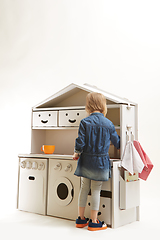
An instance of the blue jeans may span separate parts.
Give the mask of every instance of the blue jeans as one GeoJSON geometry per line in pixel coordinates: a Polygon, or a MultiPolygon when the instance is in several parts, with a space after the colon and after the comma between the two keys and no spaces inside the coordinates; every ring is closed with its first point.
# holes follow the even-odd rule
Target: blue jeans
{"type": "Polygon", "coordinates": [[[80,189],[78,205],[80,207],[84,207],[86,206],[88,194],[91,188],[91,210],[99,210],[100,198],[100,193],[103,181],[96,181],[92,180],[82,177],[81,180],[81,189],[80,189]]]}

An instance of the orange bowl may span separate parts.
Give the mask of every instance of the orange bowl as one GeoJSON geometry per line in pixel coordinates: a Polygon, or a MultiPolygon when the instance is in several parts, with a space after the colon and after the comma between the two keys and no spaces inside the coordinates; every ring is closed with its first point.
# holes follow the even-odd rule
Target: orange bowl
{"type": "Polygon", "coordinates": [[[41,147],[41,151],[42,151],[46,154],[53,154],[53,153],[55,149],[55,145],[44,145],[41,147]]]}

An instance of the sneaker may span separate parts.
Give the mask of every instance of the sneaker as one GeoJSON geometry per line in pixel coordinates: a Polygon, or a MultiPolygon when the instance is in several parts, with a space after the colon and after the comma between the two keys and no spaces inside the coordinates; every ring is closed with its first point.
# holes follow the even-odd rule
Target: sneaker
{"type": "Polygon", "coordinates": [[[88,221],[89,219],[84,217],[84,219],[83,221],[79,215],[78,219],[76,219],[76,227],[79,228],[83,228],[88,225],[88,221]]]}
{"type": "Polygon", "coordinates": [[[101,223],[101,221],[97,219],[97,223],[92,223],[92,220],[90,219],[88,227],[88,230],[93,231],[102,230],[107,229],[107,226],[104,222],[103,220],[101,223]]]}

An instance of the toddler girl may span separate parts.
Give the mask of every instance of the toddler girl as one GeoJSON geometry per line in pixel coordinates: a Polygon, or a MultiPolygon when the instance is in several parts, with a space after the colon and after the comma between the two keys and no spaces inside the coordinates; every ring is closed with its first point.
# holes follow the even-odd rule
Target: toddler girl
{"type": "Polygon", "coordinates": [[[110,142],[111,141],[118,150],[120,147],[120,139],[116,132],[115,128],[112,122],[108,119],[105,116],[107,112],[106,100],[103,94],[94,92],[88,94],[86,98],[86,111],[91,115],[81,120],[78,133],[78,137],[75,142],[75,150],[73,155],[73,159],[78,161],[76,170],[74,174],[77,176],[81,177],[81,187],[79,196],[78,207],[79,216],[76,222],[76,227],[84,227],[88,225],[88,230],[94,231],[97,230],[106,229],[107,227],[105,223],[98,220],[97,217],[100,201],[100,193],[103,181],[107,181],[111,176],[111,170],[110,161],[108,153],[110,142]],[[89,225],[88,220],[84,217],[84,213],[88,195],[91,188],[91,211],[89,225]]]}

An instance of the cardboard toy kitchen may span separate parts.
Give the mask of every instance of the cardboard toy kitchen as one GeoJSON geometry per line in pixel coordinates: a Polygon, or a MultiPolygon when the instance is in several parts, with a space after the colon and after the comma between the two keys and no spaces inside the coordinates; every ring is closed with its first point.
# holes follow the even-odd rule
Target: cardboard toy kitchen
{"type": "MultiPolygon", "coordinates": [[[[109,227],[114,228],[139,220],[140,188],[140,180],[126,182],[121,171],[121,160],[126,142],[126,136],[131,136],[138,141],[138,127],[137,104],[106,92],[88,84],[81,85],[71,84],[49,98],[32,108],[31,131],[31,153],[19,155],[18,189],[17,202],[17,209],[39,214],[74,220],[78,217],[78,198],[80,186],[80,178],[73,174],[76,168],[77,162],[72,159],[72,155],[74,150],[75,140],[78,135],[78,128],[81,119],[87,116],[85,109],[85,105],[86,95],[90,92],[101,92],[106,98],[108,111],[106,117],[112,121],[115,126],[117,132],[121,139],[121,144],[120,151],[111,145],[109,151],[112,169],[112,176],[108,181],[103,183],[100,200],[99,219],[104,221],[109,227]],[[41,152],[42,145],[55,145],[55,150],[53,154],[46,154],[41,152]]],[[[90,217],[90,196],[89,194],[85,214],[86,217],[90,217]]]]}

